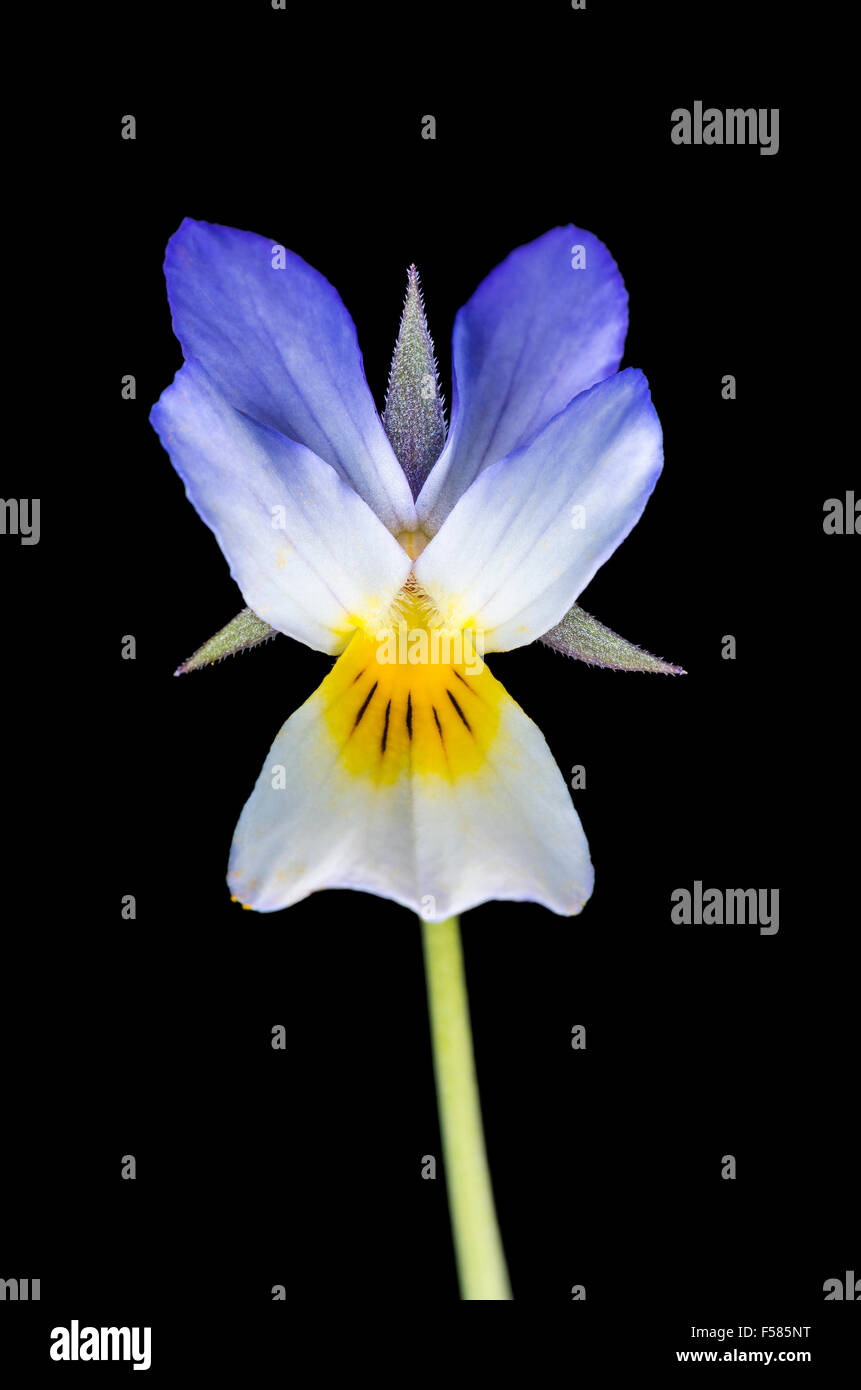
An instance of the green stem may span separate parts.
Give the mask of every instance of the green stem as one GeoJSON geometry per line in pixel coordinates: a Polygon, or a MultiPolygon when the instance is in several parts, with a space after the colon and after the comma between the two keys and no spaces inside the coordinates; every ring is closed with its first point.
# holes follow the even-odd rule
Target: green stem
{"type": "Polygon", "coordinates": [[[463,1300],[510,1300],[512,1296],[496,1215],[486,1153],[478,1092],[458,918],[453,917],[441,922],[421,921],[434,1061],[447,1189],[461,1294],[463,1300]]]}

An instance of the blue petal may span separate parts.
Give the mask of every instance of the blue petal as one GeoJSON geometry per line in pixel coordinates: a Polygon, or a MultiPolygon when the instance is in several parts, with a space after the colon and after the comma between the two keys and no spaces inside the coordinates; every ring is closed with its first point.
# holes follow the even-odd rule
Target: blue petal
{"type": "Polygon", "coordinates": [[[569,225],[555,229],[514,251],[488,275],[456,317],[453,339],[453,395],[452,426],[447,445],[416,501],[421,525],[428,534],[434,535],[461,495],[482,470],[527,443],[578,394],[618,371],[627,329],[627,295],[618,268],[606,247],[593,235],[569,225]],[[582,268],[572,268],[573,260],[582,261],[582,268]]]}
{"type": "Polygon", "coordinates": [[[366,381],[355,326],[339,295],[326,279],[296,255],[265,238],[236,229],[185,219],[167,246],[165,271],[174,327],[186,357],[198,359],[231,406],[312,450],[336,470],[394,533],[415,528],[415,512],[409,486],[386,437],[366,381]]]}

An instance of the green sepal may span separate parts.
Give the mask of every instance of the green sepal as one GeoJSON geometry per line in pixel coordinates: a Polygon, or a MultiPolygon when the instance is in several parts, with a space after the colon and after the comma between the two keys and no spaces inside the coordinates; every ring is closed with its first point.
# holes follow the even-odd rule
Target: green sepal
{"type": "Polygon", "coordinates": [[[413,497],[417,496],[433,465],[441,454],[446,438],[446,424],[433,343],[427,325],[418,273],[413,264],[408,270],[408,283],[397,341],[390,369],[385,407],[382,420],[386,434],[409,482],[413,497]]]}
{"type": "Polygon", "coordinates": [[[588,663],[618,670],[653,672],[676,675],[686,674],[683,668],[664,661],[644,651],[621,637],[575,604],[560,622],[543,635],[540,640],[557,651],[588,663]]]}
{"type": "Polygon", "coordinates": [[[204,644],[173,673],[178,676],[214,664],[228,656],[255,647],[277,635],[277,631],[248,608],[244,608],[237,616],[204,644]]]}

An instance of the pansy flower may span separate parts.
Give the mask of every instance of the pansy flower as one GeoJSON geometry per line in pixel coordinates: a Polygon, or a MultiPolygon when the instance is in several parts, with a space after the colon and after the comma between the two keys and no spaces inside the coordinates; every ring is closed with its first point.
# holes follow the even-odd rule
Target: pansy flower
{"type": "Polygon", "coordinates": [[[572,226],[558,228],[515,250],[481,284],[454,320],[451,425],[447,427],[417,276],[412,268],[382,417],[367,386],[355,326],[338,293],[324,277],[278,243],[242,231],[186,219],[169,244],[165,266],[173,323],[186,361],[152,412],[152,421],[198,513],[214,532],[248,607],[180,670],[188,670],[279,631],[337,658],[322,684],[279,731],[236,828],[228,872],[229,891],[243,905],[265,912],[285,908],[321,888],[353,888],[395,900],[432,922],[446,919],[488,899],[532,900],[566,916],[579,912],[592,891],[593,873],[586,839],[565,782],[539,729],[492,674],[483,657],[541,640],[584,660],[629,669],[679,671],[623,641],[576,606],[577,597],[639,519],[662,468],[661,428],[642,372],[619,368],[627,326],[627,297],[617,265],[599,239],[572,226]]]}

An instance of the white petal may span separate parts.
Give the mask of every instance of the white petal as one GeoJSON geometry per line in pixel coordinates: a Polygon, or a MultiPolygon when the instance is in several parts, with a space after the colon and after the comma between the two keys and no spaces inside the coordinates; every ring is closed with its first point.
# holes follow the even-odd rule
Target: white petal
{"type": "Polygon", "coordinates": [[[152,411],[151,419],[196,509],[215,534],[248,606],[273,626],[319,650],[332,653],[342,650],[354,627],[364,624],[375,629],[410,570],[409,558],[364,501],[326,463],[302,445],[252,421],[229,406],[199,363],[188,361],[152,411]]]}
{"type": "Polygon", "coordinates": [[[567,788],[541,734],[486,668],[472,675],[469,666],[386,664],[378,660],[376,643],[358,633],[316,693],[287,721],[275,741],[237,827],[227,879],[233,896],[261,912],[281,909],[327,887],[352,888],[389,898],[432,920],[440,920],[489,899],[532,900],[566,916],[578,912],[591,892],[593,875],[586,841],[567,788]]]}
{"type": "Polygon", "coordinates": [[[643,373],[629,369],[581,394],[551,421],[533,442],[484,470],[459,501],[416,562],[415,577],[437,605],[445,623],[455,627],[471,625],[484,634],[484,650],[506,650],[534,641],[560,620],[595,573],[638,521],[662,467],[661,431],[643,373]]]}

